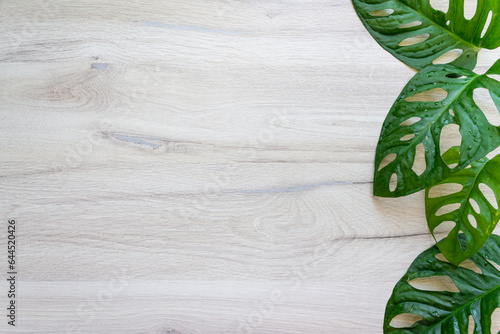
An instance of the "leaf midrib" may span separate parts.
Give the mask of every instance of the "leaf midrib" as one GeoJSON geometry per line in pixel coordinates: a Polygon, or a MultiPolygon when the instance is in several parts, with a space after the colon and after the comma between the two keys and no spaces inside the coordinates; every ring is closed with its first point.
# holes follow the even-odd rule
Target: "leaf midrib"
{"type": "MultiPolygon", "coordinates": [[[[403,156],[408,153],[409,149],[417,146],[421,143],[420,139],[428,132],[431,126],[435,124],[436,120],[438,119],[448,110],[456,103],[458,98],[463,94],[465,90],[481,76],[474,73],[474,72],[470,71],[475,77],[462,88],[458,92],[454,98],[445,106],[441,107],[442,111],[438,113],[436,117],[434,117],[430,123],[422,130],[420,134],[416,136],[411,140],[409,144],[402,153],[398,154],[398,156],[395,160],[399,165],[403,156]]],[[[408,102],[404,98],[404,101],[408,102]]],[[[409,102],[412,103],[414,102],[409,102]]]]}
{"type": "MultiPolygon", "coordinates": [[[[485,169],[487,166],[492,160],[489,159],[483,163],[481,167],[477,172],[474,177],[466,196],[464,197],[462,201],[458,201],[461,202],[461,207],[458,209],[457,226],[460,221],[463,221],[464,212],[465,212],[468,203],[471,197],[471,194],[474,189],[478,179],[483,172],[490,175],[494,180],[497,180],[495,176],[492,175],[486,170],[485,169]]],[[[455,194],[456,196],[451,197],[449,198],[458,197],[462,197],[458,195],[460,194],[460,192],[455,194]]]]}
{"type": "Polygon", "coordinates": [[[468,201],[469,202],[472,191],[474,188],[476,184],[478,178],[483,171],[483,170],[489,162],[490,160],[488,159],[482,166],[476,174],[470,188],[467,193],[467,195],[464,200],[463,202],[463,206],[459,210],[459,215],[458,219],[461,220],[463,219],[463,215],[467,206],[468,201]]]}
{"type": "MultiPolygon", "coordinates": [[[[451,35],[455,37],[459,40],[468,45],[473,49],[481,50],[481,46],[477,46],[468,41],[464,40],[463,38],[452,31],[445,28],[430,18],[419,10],[413,8],[408,5],[408,4],[404,3],[400,0],[392,0],[408,8],[412,11],[419,14],[423,17],[425,18],[439,28],[447,32],[451,35]]],[[[433,10],[437,11],[439,10],[434,9],[429,3],[429,5],[433,10]]]]}
{"type": "MultiPolygon", "coordinates": [[[[483,294],[480,295],[462,306],[449,314],[441,320],[428,329],[424,334],[429,332],[437,326],[441,324],[451,317],[456,316],[454,315],[458,313],[468,306],[477,301],[484,298],[491,293],[495,292],[496,290],[500,289],[500,285],[497,285],[497,286],[483,294]]],[[[463,270],[467,270],[469,269],[465,269],[463,270]]]]}
{"type": "MultiPolygon", "coordinates": [[[[463,227],[462,223],[464,220],[463,216],[471,195],[472,191],[475,187],[478,178],[490,160],[487,160],[481,167],[475,175],[472,182],[470,187],[467,192],[467,195],[464,197],[457,203],[460,203],[460,207],[457,209],[458,213],[456,220],[456,226],[459,232],[463,227]]],[[[451,198],[457,198],[463,197],[458,194],[462,193],[460,192],[448,197],[451,198]]],[[[444,206],[440,206],[434,213],[435,214],[440,208],[444,206]]],[[[431,232],[434,238],[435,238],[434,232],[431,232]]],[[[469,253],[468,249],[463,252],[469,253]]],[[[441,252],[445,252],[440,248],[441,252]]],[[[477,252],[476,250],[472,255],[477,252]]],[[[447,238],[450,235],[448,234],[447,238]]],[[[469,258],[469,256],[466,257],[469,258]]],[[[449,254],[452,255],[454,254],[449,254]]],[[[462,259],[464,258],[459,258],[462,259]]]]}

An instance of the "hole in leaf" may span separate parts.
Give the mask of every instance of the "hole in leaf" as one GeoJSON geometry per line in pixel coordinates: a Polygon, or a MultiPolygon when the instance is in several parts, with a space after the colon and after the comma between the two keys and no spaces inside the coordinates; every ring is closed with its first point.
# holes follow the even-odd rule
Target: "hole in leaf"
{"type": "Polygon", "coordinates": [[[484,183],[480,183],[479,186],[479,188],[482,193],[490,204],[496,209],[498,209],[498,203],[494,192],[488,185],[484,183]]]}
{"type": "Polygon", "coordinates": [[[465,19],[469,20],[473,18],[477,10],[477,0],[464,0],[464,15],[465,19]]]}
{"type": "Polygon", "coordinates": [[[410,134],[406,135],[400,138],[401,141],[406,141],[410,140],[415,137],[415,134],[410,134]]]}
{"type": "Polygon", "coordinates": [[[446,25],[450,25],[451,21],[449,19],[446,23],[446,25]]]}
{"type": "Polygon", "coordinates": [[[458,235],[458,239],[460,246],[462,250],[462,251],[466,251],[468,244],[468,240],[463,232],[464,231],[459,231],[458,235]],[[461,232],[463,233],[460,233],[461,232]]]}
{"type": "Polygon", "coordinates": [[[395,11],[392,9],[380,9],[382,10],[377,10],[370,12],[370,15],[373,16],[379,17],[383,17],[391,15],[395,11]]]}
{"type": "Polygon", "coordinates": [[[486,260],[498,271],[500,271],[500,265],[493,261],[489,259],[486,260]]]}
{"type": "Polygon", "coordinates": [[[480,37],[483,38],[486,34],[491,23],[493,13],[491,9],[488,14],[488,16],[483,29],[481,34],[480,37]]]}
{"type": "Polygon", "coordinates": [[[449,78],[456,79],[462,79],[466,78],[466,76],[456,73],[451,73],[444,75],[449,78]]]}
{"type": "Polygon", "coordinates": [[[421,119],[420,117],[412,117],[404,121],[399,125],[402,126],[409,126],[414,124],[422,120],[421,119]]]}
{"type": "Polygon", "coordinates": [[[473,97],[474,101],[479,108],[483,111],[489,123],[495,126],[500,126],[500,113],[493,100],[491,96],[489,91],[485,88],[478,88],[473,91],[473,97]]]}
{"type": "Polygon", "coordinates": [[[475,218],[472,214],[469,214],[468,216],[468,220],[472,227],[476,229],[477,229],[477,222],[475,218]]]}
{"type": "Polygon", "coordinates": [[[489,78],[497,81],[500,82],[500,75],[496,74],[487,74],[487,78],[488,76],[489,78]]]}
{"type": "Polygon", "coordinates": [[[454,49],[447,52],[435,59],[432,63],[435,64],[445,64],[453,62],[455,60],[460,57],[464,50],[460,49],[454,49]]]}
{"type": "Polygon", "coordinates": [[[406,99],[407,102],[439,102],[443,100],[447,97],[448,93],[447,91],[441,88],[435,88],[430,90],[429,90],[419,93],[418,93],[407,98],[406,99]]]}
{"type": "Polygon", "coordinates": [[[456,223],[452,221],[451,221],[445,221],[441,223],[431,232],[435,235],[442,234],[446,234],[447,236],[454,227],[455,229],[456,223]]]}
{"type": "Polygon", "coordinates": [[[437,216],[441,216],[454,211],[460,208],[460,203],[454,203],[450,204],[447,204],[443,206],[437,211],[435,215],[437,216]]]}
{"type": "Polygon", "coordinates": [[[492,151],[486,155],[486,158],[490,160],[494,158],[499,154],[500,154],[500,147],[492,151]]]}
{"type": "Polygon", "coordinates": [[[410,37],[409,37],[401,41],[398,45],[401,46],[408,46],[424,42],[425,41],[430,37],[430,34],[429,33],[425,33],[423,34],[418,35],[410,37]]]}
{"type": "Polygon", "coordinates": [[[437,259],[443,262],[450,263],[442,253],[438,253],[440,254],[436,254],[435,257],[437,259]]]}
{"type": "Polygon", "coordinates": [[[423,174],[427,168],[427,166],[425,156],[425,148],[423,143],[421,143],[417,145],[416,149],[414,162],[412,168],[413,171],[419,176],[423,174]]]}
{"type": "MultiPolygon", "coordinates": [[[[473,262],[469,259],[466,260],[460,264],[460,267],[471,270],[478,274],[483,274],[482,270],[473,262]]],[[[435,255],[435,258],[439,260],[440,261],[447,263],[450,263],[442,253],[439,253],[435,255]]]]}
{"type": "Polygon", "coordinates": [[[429,198],[433,198],[446,196],[460,192],[463,188],[463,185],[457,184],[459,183],[443,183],[445,184],[440,184],[431,188],[429,191],[428,196],[429,198]]]}
{"type": "Polygon", "coordinates": [[[448,11],[449,4],[449,0],[430,0],[430,4],[435,10],[439,10],[445,13],[448,11]]]}
{"type": "Polygon", "coordinates": [[[474,334],[475,323],[472,315],[469,316],[468,327],[468,333],[470,334],[474,334]]]}
{"type": "Polygon", "coordinates": [[[466,260],[460,264],[460,267],[471,270],[478,274],[483,274],[482,270],[473,262],[469,259],[466,260]]]}
{"type": "Polygon", "coordinates": [[[382,160],[379,166],[379,171],[383,168],[385,167],[393,161],[394,161],[397,156],[398,155],[394,153],[390,153],[382,160]]]}
{"type": "Polygon", "coordinates": [[[390,326],[394,328],[408,328],[415,324],[417,322],[423,319],[423,317],[419,315],[411,313],[404,313],[396,316],[392,319],[389,325],[390,326]]]}
{"type": "Polygon", "coordinates": [[[396,190],[397,184],[397,174],[395,173],[393,173],[390,180],[389,188],[390,192],[394,192],[396,190]]]}
{"type": "MultiPolygon", "coordinates": [[[[462,137],[459,130],[461,128],[456,124],[448,124],[443,127],[440,135],[439,144],[441,155],[448,151],[452,147],[461,145],[462,137]]],[[[457,166],[457,163],[449,163],[448,166],[449,168],[453,168],[457,166]]]]}
{"type": "Polygon", "coordinates": [[[432,277],[418,278],[414,279],[408,282],[411,286],[418,290],[431,291],[443,291],[456,292],[460,292],[460,291],[452,280],[449,276],[430,276],[432,277]]]}
{"type": "Polygon", "coordinates": [[[471,205],[475,212],[479,214],[480,212],[480,208],[478,204],[474,199],[470,198],[469,201],[470,205],[471,205]]]}
{"type": "Polygon", "coordinates": [[[499,333],[500,331],[500,308],[496,308],[492,314],[491,319],[492,320],[491,327],[491,333],[499,333]]]}
{"type": "Polygon", "coordinates": [[[454,117],[455,117],[455,115],[452,109],[450,109],[449,112],[450,115],[454,117]]]}
{"type": "Polygon", "coordinates": [[[413,21],[411,22],[402,24],[398,27],[401,29],[409,28],[418,26],[422,24],[422,22],[420,21],[413,21]]]}

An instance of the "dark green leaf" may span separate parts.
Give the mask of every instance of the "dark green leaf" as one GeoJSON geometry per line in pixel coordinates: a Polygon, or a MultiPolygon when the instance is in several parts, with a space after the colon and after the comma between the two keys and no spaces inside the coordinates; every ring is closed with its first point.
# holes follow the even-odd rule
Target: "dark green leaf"
{"type": "Polygon", "coordinates": [[[492,235],[481,250],[471,258],[474,268],[457,267],[447,262],[438,259],[440,251],[436,245],[429,249],[417,257],[401,280],[397,284],[389,301],[386,308],[384,323],[384,333],[413,334],[440,333],[453,334],[468,333],[469,321],[471,315],[474,322],[474,334],[491,334],[492,313],[500,306],[500,273],[488,259],[500,266],[500,236],[492,235]],[[443,286],[429,286],[426,290],[413,287],[416,279],[429,278],[428,282],[438,277],[451,279],[460,292],[440,291],[443,286]],[[404,328],[395,328],[392,322],[396,316],[410,313],[422,319],[404,328]]]}
{"type": "MultiPolygon", "coordinates": [[[[426,189],[426,210],[427,222],[431,232],[435,238],[434,229],[445,222],[453,222],[455,225],[444,240],[439,244],[439,248],[445,257],[453,264],[458,265],[473,255],[482,247],[493,231],[500,218],[499,202],[498,198],[488,200],[487,194],[480,190],[485,185],[491,189],[493,194],[500,194],[500,154],[493,159],[484,158],[472,163],[471,167],[454,174],[434,187],[426,189]],[[447,195],[430,198],[429,194],[433,191],[452,192],[447,195]],[[459,206],[455,210],[436,215],[441,210],[448,208],[453,205],[459,206]],[[459,242],[459,236],[462,232],[465,236],[467,241],[464,245],[459,242]],[[462,187],[458,192],[452,191],[462,187]],[[474,209],[473,202],[477,208],[474,209]]],[[[458,149],[452,148],[449,161],[458,163],[458,149]]]]}
{"type": "Polygon", "coordinates": [[[433,9],[428,0],[353,0],[354,7],[361,20],[369,32],[382,47],[404,63],[417,69],[421,69],[430,65],[439,57],[454,50],[462,53],[451,63],[469,69],[473,69],[477,61],[477,53],[481,48],[494,49],[500,45],[500,24],[497,24],[500,12],[500,0],[478,0],[477,10],[472,20],[467,20],[464,16],[464,0],[450,0],[449,8],[447,13],[433,9]],[[415,44],[407,45],[415,35],[420,37],[415,44]],[[492,17],[491,22],[487,27],[488,16],[492,17]]]}
{"type": "Polygon", "coordinates": [[[434,65],[426,68],[415,75],[403,90],[391,109],[383,125],[376,153],[375,163],[374,194],[378,196],[396,197],[410,194],[435,184],[464,168],[474,161],[478,160],[500,145],[500,129],[490,124],[484,114],[474,101],[473,96],[474,89],[485,88],[489,90],[492,97],[497,100],[500,92],[500,83],[490,78],[487,74],[497,74],[500,66],[498,61],[485,75],[478,75],[468,70],[451,65],[434,65]],[[458,165],[451,168],[441,157],[441,134],[444,127],[455,124],[456,134],[460,142],[460,155],[458,165]],[[414,171],[417,148],[422,150],[422,165],[426,167],[422,172],[414,171]],[[434,99],[435,89],[440,89],[445,97],[434,99]],[[397,177],[397,186],[391,190],[391,180],[397,177]],[[388,162],[388,157],[395,158],[384,167],[381,162],[388,162]],[[418,120],[410,125],[404,125],[409,120],[418,120]],[[428,96],[421,96],[424,91],[428,96]]]}

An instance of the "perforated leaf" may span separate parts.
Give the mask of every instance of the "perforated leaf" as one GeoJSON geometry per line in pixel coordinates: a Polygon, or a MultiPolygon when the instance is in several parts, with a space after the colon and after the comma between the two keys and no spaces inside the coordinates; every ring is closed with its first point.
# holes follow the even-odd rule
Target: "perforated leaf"
{"type": "Polygon", "coordinates": [[[429,0],[353,0],[355,10],[368,31],[382,47],[406,64],[420,70],[430,65],[439,57],[456,49],[458,57],[451,63],[465,68],[473,69],[477,61],[477,53],[481,48],[494,49],[500,45],[500,23],[499,25],[500,1],[496,0],[478,0],[476,12],[472,19],[467,20],[464,15],[464,0],[450,0],[447,13],[435,9],[430,5],[429,0]]]}
{"type": "MultiPolygon", "coordinates": [[[[458,265],[476,253],[484,244],[493,231],[500,218],[499,202],[500,188],[500,154],[493,159],[484,158],[472,163],[471,167],[454,174],[434,187],[426,189],[426,215],[429,228],[435,238],[434,230],[440,225],[446,222],[452,222],[456,225],[450,230],[448,236],[439,244],[439,248],[445,257],[453,264],[458,265]],[[466,238],[466,243],[460,243],[458,235],[463,233],[466,238]],[[491,189],[491,193],[494,197],[488,198],[488,194],[483,189],[491,189]],[[437,192],[436,197],[429,197],[433,190],[437,192]],[[463,188],[457,192],[454,191],[457,185],[463,188]],[[455,210],[453,205],[458,206],[455,210]]],[[[452,162],[458,162],[458,150],[454,148],[449,151],[445,160],[452,162]]]]}
{"type": "Polygon", "coordinates": [[[500,266],[500,237],[493,234],[481,250],[470,259],[475,268],[457,267],[447,262],[438,259],[440,251],[437,246],[433,246],[418,256],[411,265],[407,272],[396,285],[386,307],[384,323],[384,333],[405,334],[436,334],[441,333],[452,334],[469,333],[468,328],[473,323],[473,334],[491,334],[492,315],[496,308],[500,308],[500,273],[489,260],[500,266]],[[416,288],[414,282],[425,278],[448,278],[459,292],[443,291],[444,286],[440,284],[416,288]],[[419,321],[396,326],[393,321],[399,316],[407,314],[415,316],[419,321]]]}
{"type": "Polygon", "coordinates": [[[498,107],[500,98],[500,83],[490,78],[487,74],[498,74],[500,65],[498,61],[485,75],[478,75],[468,70],[451,65],[432,65],[417,73],[410,81],[397,99],[384,122],[376,151],[374,183],[374,195],[386,197],[396,197],[410,194],[435,184],[464,168],[474,161],[478,160],[500,145],[500,129],[489,123],[487,118],[474,101],[472,92],[477,88],[487,88],[498,107]],[[457,166],[450,166],[442,159],[441,145],[443,127],[454,125],[460,142],[460,156],[457,166]],[[422,171],[415,171],[417,147],[421,147],[423,152],[422,161],[422,171]],[[445,95],[436,99],[433,95],[437,88],[445,95]],[[385,163],[391,158],[387,165],[381,165],[385,163]],[[411,120],[413,124],[405,124],[411,120]],[[421,96],[425,92],[428,96],[421,96]]]}

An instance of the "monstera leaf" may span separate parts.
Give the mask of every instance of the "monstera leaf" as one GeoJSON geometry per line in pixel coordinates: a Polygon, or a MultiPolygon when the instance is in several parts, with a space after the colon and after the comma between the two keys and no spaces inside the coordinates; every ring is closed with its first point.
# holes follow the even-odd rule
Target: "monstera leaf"
{"type": "MultiPolygon", "coordinates": [[[[500,154],[493,159],[484,158],[472,163],[471,167],[454,174],[434,187],[426,189],[426,210],[427,222],[431,232],[435,238],[434,230],[440,225],[446,222],[452,222],[454,226],[446,238],[438,245],[440,250],[449,261],[457,266],[477,252],[484,244],[493,231],[500,218],[499,201],[495,194],[500,195],[500,154]],[[447,194],[435,197],[429,197],[433,191],[439,192],[439,189],[447,194]],[[459,241],[459,236],[462,232],[466,238],[464,243],[459,241]],[[494,197],[489,199],[486,192],[489,188],[494,197]]],[[[457,163],[459,159],[458,148],[454,147],[442,156],[448,162],[457,163]]]]}
{"type": "Polygon", "coordinates": [[[472,19],[468,20],[464,15],[464,0],[450,0],[447,13],[434,9],[428,0],[353,0],[355,10],[368,31],[382,47],[406,64],[417,69],[422,69],[432,64],[439,57],[449,52],[459,56],[451,63],[469,69],[474,69],[477,59],[477,53],[481,48],[494,49],[500,45],[500,24],[497,24],[500,11],[500,0],[477,0],[477,9],[472,19]]]}
{"type": "Polygon", "coordinates": [[[474,161],[478,160],[500,145],[500,129],[490,124],[484,114],[474,101],[473,93],[476,88],[487,88],[497,106],[500,107],[500,83],[487,75],[500,73],[500,60],[485,75],[478,75],[468,70],[452,65],[432,65],[417,73],[403,90],[391,109],[383,125],[376,152],[374,183],[374,195],[386,197],[396,197],[410,194],[435,184],[464,168],[474,161]],[[442,159],[441,144],[441,134],[444,127],[454,124],[458,128],[457,135],[461,140],[458,166],[450,166],[442,159]],[[425,168],[422,172],[414,170],[417,148],[425,154],[425,168]]]}
{"type": "Polygon", "coordinates": [[[500,308],[500,272],[495,268],[495,264],[500,266],[500,236],[492,235],[481,250],[470,259],[472,265],[465,267],[457,267],[441,259],[438,247],[434,246],[419,255],[411,265],[407,272],[397,284],[387,305],[384,322],[384,333],[420,334],[427,333],[443,333],[452,334],[469,333],[468,328],[473,325],[475,334],[491,334],[492,315],[496,308],[500,308]],[[412,315],[416,323],[394,324],[397,317],[412,315]],[[433,279],[442,279],[447,278],[456,290],[453,291],[447,287],[443,289],[445,280],[440,280],[438,284],[433,283],[433,279]],[[427,281],[424,285],[422,280],[427,281]]]}

